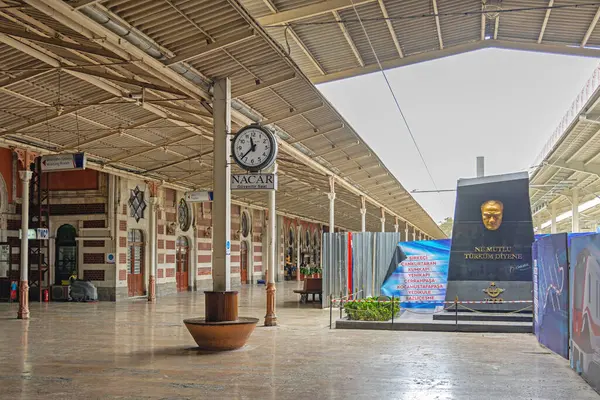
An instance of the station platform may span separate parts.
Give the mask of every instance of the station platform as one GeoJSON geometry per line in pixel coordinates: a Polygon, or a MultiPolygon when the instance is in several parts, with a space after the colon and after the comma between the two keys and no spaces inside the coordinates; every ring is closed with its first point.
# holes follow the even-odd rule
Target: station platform
{"type": "MultiPolygon", "coordinates": [[[[578,375],[567,367],[567,361],[539,346],[532,334],[504,334],[329,330],[329,310],[320,308],[317,304],[300,304],[293,291],[302,283],[282,282],[277,284],[277,310],[280,326],[273,328],[258,326],[246,346],[239,350],[225,353],[204,353],[194,349],[195,343],[181,322],[185,318],[203,316],[205,296],[200,292],[161,297],[155,305],[143,300],[118,303],[32,303],[30,321],[16,320],[17,304],[0,304],[0,370],[1,398],[20,399],[200,399],[211,398],[285,399],[292,398],[332,399],[396,398],[401,399],[472,399],[495,398],[526,399],[539,398],[548,399],[569,398],[576,392],[578,399],[585,400],[600,398],[578,375]]],[[[263,319],[265,314],[265,286],[241,286],[239,315],[263,319]]]]}

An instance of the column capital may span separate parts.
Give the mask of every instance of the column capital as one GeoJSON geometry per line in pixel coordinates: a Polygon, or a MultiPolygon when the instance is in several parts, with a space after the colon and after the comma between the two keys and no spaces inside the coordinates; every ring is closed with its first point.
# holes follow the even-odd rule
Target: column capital
{"type": "Polygon", "coordinates": [[[31,180],[33,173],[32,171],[26,170],[21,170],[23,171],[19,171],[19,176],[22,181],[27,181],[31,180]]]}

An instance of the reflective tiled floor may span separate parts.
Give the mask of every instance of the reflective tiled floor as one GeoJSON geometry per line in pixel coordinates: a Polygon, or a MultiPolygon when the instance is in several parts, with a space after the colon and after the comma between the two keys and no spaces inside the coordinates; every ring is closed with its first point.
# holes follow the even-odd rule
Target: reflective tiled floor
{"type": "MultiPolygon", "coordinates": [[[[16,305],[0,304],[0,399],[222,399],[226,398],[261,399],[495,399],[600,399],[598,395],[578,376],[570,370],[566,361],[539,346],[533,335],[515,334],[425,333],[413,332],[328,330],[329,312],[310,305],[299,306],[294,293],[295,283],[278,284],[277,298],[280,326],[275,328],[257,327],[247,346],[239,350],[222,354],[200,353],[194,349],[194,342],[181,322],[184,318],[203,315],[203,293],[188,293],[162,298],[155,305],[144,302],[77,304],[66,303],[32,304],[30,322],[16,321],[16,305]]],[[[265,286],[243,287],[240,292],[240,316],[265,317],[265,286]]]]}

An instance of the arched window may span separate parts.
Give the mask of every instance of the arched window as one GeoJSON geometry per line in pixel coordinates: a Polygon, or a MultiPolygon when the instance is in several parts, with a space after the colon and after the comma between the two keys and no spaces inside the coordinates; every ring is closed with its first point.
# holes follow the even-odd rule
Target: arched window
{"type": "Polygon", "coordinates": [[[77,254],[76,229],[71,225],[66,224],[61,226],[57,231],[56,244],[55,278],[55,285],[68,285],[70,277],[77,274],[77,254]]]}

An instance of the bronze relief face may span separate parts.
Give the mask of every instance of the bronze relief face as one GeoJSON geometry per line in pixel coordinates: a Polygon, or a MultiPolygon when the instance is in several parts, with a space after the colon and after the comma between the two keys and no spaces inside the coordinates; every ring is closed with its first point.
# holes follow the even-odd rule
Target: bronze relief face
{"type": "Polygon", "coordinates": [[[499,201],[495,200],[488,200],[481,205],[481,210],[482,220],[484,225],[486,229],[494,231],[498,229],[502,225],[503,211],[503,203],[499,201]]]}

